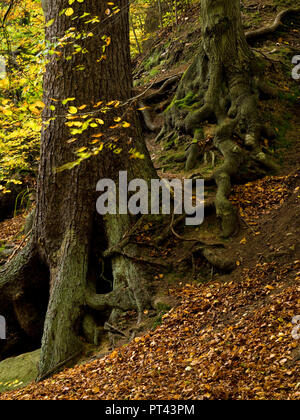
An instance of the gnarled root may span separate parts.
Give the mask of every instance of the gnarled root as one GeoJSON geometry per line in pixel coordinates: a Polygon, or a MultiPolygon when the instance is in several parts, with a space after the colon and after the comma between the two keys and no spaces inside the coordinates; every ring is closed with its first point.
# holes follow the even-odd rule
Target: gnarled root
{"type": "MultiPolygon", "coordinates": [[[[229,200],[232,177],[237,177],[243,164],[250,159],[269,169],[274,170],[278,168],[275,162],[261,150],[260,143],[261,133],[268,131],[261,123],[258,113],[258,104],[259,92],[272,97],[276,93],[263,82],[257,61],[247,44],[238,21],[238,2],[231,3],[227,2],[228,14],[232,13],[233,20],[230,24],[233,28],[224,25],[216,10],[216,16],[204,16],[209,24],[203,31],[204,35],[202,44],[198,55],[184,75],[179,85],[177,92],[166,117],[164,129],[160,136],[166,135],[174,129],[180,133],[192,134],[194,138],[194,144],[190,147],[190,151],[187,155],[187,171],[194,167],[199,156],[196,142],[200,140],[199,133],[203,131],[203,125],[208,121],[217,121],[217,128],[214,135],[214,147],[223,155],[223,162],[215,169],[214,176],[218,188],[215,201],[216,212],[222,223],[223,236],[228,237],[234,234],[238,227],[238,218],[236,210],[229,200]],[[232,32],[237,36],[236,42],[232,41],[232,32]],[[234,141],[238,138],[239,142],[234,141]]],[[[214,13],[209,8],[212,3],[204,1],[203,13],[214,13]]]]}
{"type": "Polygon", "coordinates": [[[247,40],[251,41],[258,38],[268,35],[275,32],[278,29],[282,22],[282,19],[286,16],[290,14],[293,14],[300,13],[300,9],[299,7],[297,8],[289,8],[282,11],[277,15],[272,25],[257,29],[258,30],[249,31],[245,33],[245,36],[247,40]]]}

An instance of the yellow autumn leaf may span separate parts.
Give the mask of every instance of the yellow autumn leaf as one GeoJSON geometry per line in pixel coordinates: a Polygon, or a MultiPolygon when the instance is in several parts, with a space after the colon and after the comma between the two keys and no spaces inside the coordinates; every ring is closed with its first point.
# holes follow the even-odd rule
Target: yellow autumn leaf
{"type": "Polygon", "coordinates": [[[7,88],[9,85],[9,80],[6,78],[2,79],[0,81],[0,88],[7,88]]]}
{"type": "Polygon", "coordinates": [[[80,153],[86,150],[88,148],[84,146],[85,147],[82,147],[75,152],[80,153]]]}
{"type": "Polygon", "coordinates": [[[75,106],[71,106],[70,108],[69,106],[68,112],[71,114],[76,114],[78,110],[77,109],[75,106]]]}
{"type": "Polygon", "coordinates": [[[42,108],[42,110],[45,106],[43,102],[38,100],[38,102],[37,100],[34,104],[35,107],[42,108]]]}
{"type": "Polygon", "coordinates": [[[50,27],[54,22],[54,19],[52,19],[48,21],[46,25],[46,27],[50,27]]]}
{"type": "Polygon", "coordinates": [[[11,110],[7,109],[4,108],[2,111],[4,115],[8,116],[12,116],[13,114],[13,112],[11,110]]]}
{"type": "Polygon", "coordinates": [[[74,15],[73,14],[74,12],[73,8],[67,8],[65,12],[65,15],[68,16],[74,15]]]}

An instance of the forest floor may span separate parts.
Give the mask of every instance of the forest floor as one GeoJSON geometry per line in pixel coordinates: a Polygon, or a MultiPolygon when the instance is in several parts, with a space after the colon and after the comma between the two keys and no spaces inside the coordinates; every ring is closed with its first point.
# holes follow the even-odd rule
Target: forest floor
{"type": "MultiPolygon", "coordinates": [[[[280,172],[234,186],[231,199],[240,213],[240,231],[230,239],[220,239],[220,227],[213,211],[208,211],[201,227],[175,226],[175,232],[157,249],[153,250],[151,256],[157,259],[158,265],[153,269],[152,288],[156,292],[159,305],[156,312],[145,311],[145,321],[128,344],[120,339],[119,346],[111,351],[105,343],[99,349],[91,347],[79,364],[38,383],[33,383],[24,388],[1,394],[0,399],[132,399],[236,399],[300,399],[300,336],[293,319],[300,314],[300,140],[300,91],[289,74],[291,70],[290,59],[300,47],[300,25],[296,25],[290,30],[285,26],[276,35],[255,44],[259,55],[264,54],[269,64],[266,75],[282,93],[281,97],[260,103],[262,115],[269,115],[277,136],[272,144],[265,142],[281,165],[280,172]],[[199,254],[192,252],[195,242],[193,238],[213,244],[222,244],[213,251],[232,261],[235,267],[227,272],[215,269],[199,254]]],[[[138,93],[148,88],[148,95],[155,94],[162,82],[176,74],[182,74],[196,50],[198,33],[197,9],[192,9],[183,19],[182,30],[175,34],[166,29],[148,49],[149,54],[136,58],[136,88],[138,93]],[[161,52],[167,52],[161,61],[161,52]]],[[[147,142],[152,158],[160,176],[167,178],[185,177],[184,165],[177,157],[184,152],[184,144],[155,143],[155,134],[147,131],[147,142]]],[[[276,1],[244,1],[243,17],[246,29],[258,28],[273,21],[276,1]]],[[[20,233],[25,221],[22,214],[11,220],[0,223],[0,242],[21,245],[24,238],[20,233]]],[[[151,107],[151,116],[155,125],[161,125],[162,113],[172,96],[172,90],[151,107]]],[[[141,242],[150,241],[155,234],[155,226],[149,224],[136,240],[141,242]]],[[[125,315],[119,326],[129,335],[135,313],[125,315]]],[[[209,175],[214,171],[214,164],[203,160],[196,169],[202,174],[209,175]]],[[[212,152],[210,130],[207,126],[207,153],[212,152]]],[[[215,190],[213,186],[207,190],[206,200],[215,194],[215,190]]],[[[17,377],[11,388],[19,386],[17,377]]]]}

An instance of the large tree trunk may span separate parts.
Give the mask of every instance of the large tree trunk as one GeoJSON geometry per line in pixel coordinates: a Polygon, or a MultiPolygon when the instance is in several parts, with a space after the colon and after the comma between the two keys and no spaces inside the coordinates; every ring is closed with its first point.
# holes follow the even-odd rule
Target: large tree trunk
{"type": "MultiPolygon", "coordinates": [[[[277,166],[259,149],[259,141],[262,127],[258,114],[258,97],[260,89],[269,94],[273,92],[262,83],[259,64],[248,46],[242,26],[239,0],[201,0],[202,41],[199,53],[183,77],[173,101],[168,111],[164,131],[168,132],[174,130],[191,134],[197,142],[203,140],[202,124],[208,120],[217,121],[218,126],[214,136],[214,145],[223,154],[224,162],[215,172],[215,178],[218,188],[215,203],[217,215],[221,218],[224,237],[232,235],[237,228],[237,216],[234,208],[228,199],[231,186],[231,176],[235,175],[245,160],[246,153],[233,140],[233,134],[237,135],[244,141],[244,146],[251,151],[251,157],[255,160],[269,168],[273,169],[277,166]]],[[[197,148],[191,146],[188,160],[194,161],[192,154],[197,153],[197,148]]]]}
{"type": "MultiPolygon", "coordinates": [[[[141,135],[136,113],[127,107],[111,106],[111,110],[102,113],[98,104],[103,100],[103,106],[112,101],[126,102],[132,95],[131,67],[129,45],[128,0],[120,0],[114,5],[119,7],[119,13],[107,17],[107,2],[103,0],[86,0],[82,3],[74,2],[72,6],[74,12],[71,16],[59,15],[62,10],[70,7],[67,0],[52,0],[45,9],[46,22],[53,21],[46,30],[46,39],[52,42],[63,37],[70,27],[75,27],[75,35],[93,33],[80,39],[71,38],[49,58],[44,79],[44,123],[41,139],[41,155],[38,181],[37,204],[33,229],[33,240],[30,252],[38,253],[43,265],[49,268],[50,278],[50,297],[44,327],[38,380],[44,378],[82,351],[83,328],[88,306],[94,310],[109,311],[136,309],[140,312],[150,301],[145,274],[133,259],[125,257],[119,252],[111,253],[113,290],[107,293],[107,287],[102,283],[100,258],[105,250],[118,244],[136,220],[128,215],[112,215],[102,218],[96,212],[96,184],[102,178],[109,178],[118,181],[119,170],[128,171],[128,179],[141,178],[148,180],[156,175],[141,135]],[[66,118],[70,105],[77,108],[86,106],[81,113],[88,114],[88,118],[100,118],[106,123],[83,131],[75,142],[67,142],[72,136],[66,122],[73,120],[66,118]],[[101,131],[105,134],[100,138],[104,145],[115,144],[122,149],[120,154],[113,153],[110,147],[106,147],[100,152],[91,146],[92,135],[101,131]],[[90,157],[71,169],[61,171],[60,168],[76,159],[74,153],[84,146],[92,153],[90,157]],[[114,127],[116,118],[123,118],[131,124],[130,128],[114,127]],[[144,159],[130,159],[129,151],[132,147],[144,155],[144,159]],[[106,22],[103,26],[85,22],[92,17],[97,17],[106,22]],[[81,16],[85,12],[89,13],[87,18],[71,20],[74,16],[81,16]],[[80,45],[82,52],[74,54],[75,44],[80,45]],[[69,98],[76,98],[64,105],[62,101],[69,98]],[[105,57],[100,58],[106,42],[105,57]],[[78,70],[78,66],[84,66],[83,72],[78,70]]],[[[137,254],[137,249],[132,245],[126,244],[126,254],[137,254]]],[[[78,116],[77,120],[85,122],[87,118],[78,116]]],[[[28,255],[27,263],[32,262],[28,255]]],[[[24,282],[32,280],[25,277],[24,282]]]]}
{"type": "MultiPolygon", "coordinates": [[[[83,318],[87,294],[90,306],[100,301],[105,305],[100,305],[99,310],[114,309],[116,303],[115,296],[119,292],[121,297],[134,291],[134,302],[130,301],[129,308],[123,305],[122,310],[137,308],[148,303],[147,292],[141,289],[146,285],[139,281],[142,275],[134,262],[119,255],[112,258],[113,292],[105,295],[94,295],[91,290],[97,291],[97,284],[90,285],[88,275],[99,268],[90,266],[95,260],[94,256],[106,247],[116,245],[131,226],[129,215],[104,217],[104,229],[107,235],[93,239],[93,235],[99,231],[95,226],[101,222],[100,216],[95,214],[96,195],[95,191],[98,180],[102,178],[109,178],[118,181],[118,170],[127,170],[129,179],[134,177],[151,178],[154,172],[148,153],[141,144],[141,137],[134,112],[127,112],[126,119],[132,124],[130,129],[109,129],[115,116],[121,117],[124,111],[117,108],[104,115],[100,113],[96,116],[105,119],[105,134],[104,141],[110,143],[112,137],[118,138],[117,144],[122,150],[120,155],[115,154],[108,148],[84,161],[73,169],[58,173],[53,170],[75,159],[72,154],[78,147],[87,146],[95,131],[89,129],[81,135],[75,146],[66,142],[70,136],[64,118],[55,118],[42,133],[42,146],[38,188],[38,201],[35,226],[35,238],[39,245],[39,250],[50,269],[50,285],[51,291],[43,335],[41,359],[39,367],[39,378],[44,377],[56,367],[80,351],[82,343],[79,338],[80,324],[83,318]],[[144,160],[129,159],[128,149],[134,147],[145,155],[144,160]],[[129,146],[129,138],[134,139],[129,146]]],[[[81,47],[86,49],[88,53],[75,55],[71,61],[53,57],[48,65],[44,81],[45,101],[46,106],[53,104],[51,98],[59,99],[76,98],[72,106],[89,105],[84,109],[94,111],[93,106],[102,100],[104,104],[115,100],[124,102],[130,98],[132,91],[131,69],[129,47],[128,0],[120,0],[117,4],[121,11],[110,19],[102,30],[102,34],[110,38],[111,42],[105,52],[106,58],[99,61],[102,41],[97,33],[81,42],[81,47]],[[75,69],[77,65],[85,65],[84,73],[75,69]]],[[[47,13],[47,20],[57,18],[46,33],[49,40],[54,36],[62,36],[71,23],[69,18],[63,16],[57,19],[58,13],[67,5],[65,1],[57,0],[47,13]]],[[[91,16],[98,16],[100,20],[106,16],[107,2],[95,0],[85,0],[83,9],[89,12],[91,16]]],[[[75,21],[76,31],[94,31],[94,26],[75,21]]],[[[57,105],[55,113],[64,114],[65,108],[61,105],[57,105]]],[[[82,12],[82,6],[73,3],[74,11],[82,12]]]]}

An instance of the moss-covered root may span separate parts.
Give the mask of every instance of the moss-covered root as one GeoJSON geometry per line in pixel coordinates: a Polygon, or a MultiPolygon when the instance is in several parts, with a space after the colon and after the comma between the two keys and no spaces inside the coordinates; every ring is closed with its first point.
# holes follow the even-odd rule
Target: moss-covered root
{"type": "Polygon", "coordinates": [[[95,321],[93,316],[90,314],[86,314],[83,319],[82,326],[83,333],[85,338],[86,338],[87,342],[95,345],[99,345],[101,341],[101,339],[104,333],[104,327],[99,327],[95,321]]]}
{"type": "Polygon", "coordinates": [[[86,294],[86,304],[91,308],[98,311],[104,311],[109,310],[118,309],[124,312],[133,309],[137,309],[135,298],[132,290],[125,288],[118,288],[106,294],[97,294],[89,289],[87,289],[86,294]]]}
{"type": "Polygon", "coordinates": [[[41,352],[41,356],[39,364],[39,371],[37,380],[41,380],[49,376],[59,368],[75,358],[82,350],[82,343],[79,337],[78,331],[85,301],[85,296],[86,280],[88,265],[88,244],[78,240],[76,234],[72,231],[65,234],[65,237],[57,256],[57,259],[50,269],[51,286],[51,290],[47,313],[45,321],[41,352]]]}
{"type": "Polygon", "coordinates": [[[232,141],[230,139],[234,125],[233,120],[225,119],[220,125],[217,130],[214,141],[215,146],[220,150],[224,158],[224,162],[215,172],[214,176],[218,188],[215,200],[216,214],[221,219],[223,236],[228,237],[234,234],[238,226],[238,218],[236,210],[229,200],[228,198],[231,190],[231,177],[237,173],[243,161],[243,153],[239,146],[232,141]]]}

